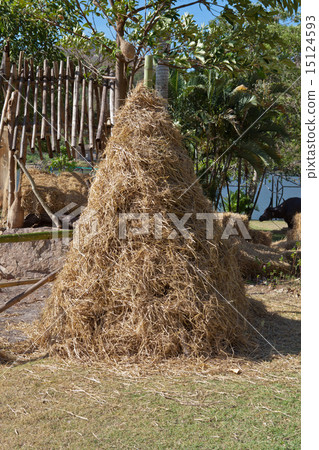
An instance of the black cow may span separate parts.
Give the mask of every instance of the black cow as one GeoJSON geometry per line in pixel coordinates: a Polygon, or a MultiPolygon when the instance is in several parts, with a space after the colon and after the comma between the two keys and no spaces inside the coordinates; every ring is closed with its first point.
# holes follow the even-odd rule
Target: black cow
{"type": "Polygon", "coordinates": [[[293,219],[295,214],[301,212],[301,198],[294,197],[286,200],[277,207],[273,207],[269,206],[260,217],[259,221],[271,220],[275,218],[280,218],[284,219],[290,229],[293,227],[293,219]]]}

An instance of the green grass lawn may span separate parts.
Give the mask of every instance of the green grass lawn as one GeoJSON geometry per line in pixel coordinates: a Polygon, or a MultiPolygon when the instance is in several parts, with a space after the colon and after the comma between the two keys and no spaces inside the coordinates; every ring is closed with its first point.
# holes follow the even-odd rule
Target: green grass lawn
{"type": "Polygon", "coordinates": [[[258,230],[269,231],[272,233],[272,237],[273,241],[277,241],[285,238],[288,227],[286,222],[282,220],[278,220],[268,221],[261,222],[257,220],[251,220],[249,223],[249,227],[255,230],[258,230]]]}
{"type": "Polygon", "coordinates": [[[242,370],[238,375],[225,371],[212,376],[194,375],[162,375],[136,376],[121,374],[115,375],[102,367],[87,367],[74,364],[66,365],[51,358],[25,364],[7,369],[3,367],[0,374],[1,384],[0,390],[1,400],[0,412],[1,424],[0,444],[2,449],[29,448],[57,448],[88,449],[97,448],[138,449],[234,449],[294,449],[300,447],[300,429],[299,425],[300,405],[299,375],[296,369],[265,370],[257,364],[242,370]]]}

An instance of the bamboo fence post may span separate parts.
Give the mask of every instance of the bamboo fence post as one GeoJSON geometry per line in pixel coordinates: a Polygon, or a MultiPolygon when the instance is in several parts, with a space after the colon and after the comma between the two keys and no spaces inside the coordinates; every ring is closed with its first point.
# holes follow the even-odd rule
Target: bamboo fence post
{"type": "Polygon", "coordinates": [[[0,313],[1,313],[13,306],[25,298],[45,284],[54,280],[57,276],[61,268],[59,268],[48,275],[36,283],[34,284],[28,289],[22,293],[16,296],[10,300],[3,306],[0,309],[0,313]]]}
{"type": "Polygon", "coordinates": [[[36,72],[35,85],[34,89],[34,93],[33,110],[34,110],[33,115],[32,133],[31,142],[31,150],[35,149],[35,142],[37,135],[37,128],[38,108],[37,104],[38,102],[39,82],[40,81],[41,71],[40,67],[38,65],[36,72]]]}
{"type": "Polygon", "coordinates": [[[28,179],[31,185],[33,191],[35,195],[39,202],[51,219],[54,224],[55,224],[57,228],[61,228],[61,226],[60,222],[58,218],[55,214],[53,214],[44,201],[41,196],[36,186],[32,177],[26,168],[23,162],[21,161],[14,155],[14,157],[18,163],[24,173],[28,179]]]}
{"type": "Polygon", "coordinates": [[[52,158],[53,158],[54,155],[53,154],[51,144],[51,136],[47,134],[46,135],[45,137],[46,145],[49,157],[52,158]]]}
{"type": "MultiPolygon", "coordinates": [[[[8,199],[7,206],[8,212],[14,201],[15,184],[16,166],[14,159],[14,153],[11,149],[11,144],[15,122],[15,117],[16,109],[18,92],[14,90],[8,103],[8,114],[7,112],[9,139],[9,155],[8,186],[8,199]]],[[[15,71],[15,67],[13,70],[15,71]]]]}
{"type": "Polygon", "coordinates": [[[91,162],[93,162],[94,156],[93,158],[94,142],[93,121],[93,80],[91,76],[88,83],[88,118],[89,138],[89,149],[91,158],[91,162]]]}
{"type": "Polygon", "coordinates": [[[23,51],[20,51],[19,55],[18,66],[18,75],[20,75],[23,67],[22,65],[23,61],[24,53],[23,51]]]}
{"type": "Polygon", "coordinates": [[[53,67],[51,70],[51,121],[50,125],[51,131],[51,145],[52,151],[56,152],[57,150],[57,145],[56,128],[55,107],[55,71],[53,67]]]}
{"type": "Polygon", "coordinates": [[[70,57],[67,57],[66,67],[65,88],[65,93],[64,118],[64,134],[66,149],[69,158],[71,158],[71,155],[69,143],[68,122],[69,99],[70,75],[70,57]]]}
{"type": "Polygon", "coordinates": [[[84,126],[86,107],[86,77],[85,79],[86,71],[84,67],[83,69],[82,80],[81,101],[81,106],[80,125],[79,134],[78,145],[80,145],[82,154],[84,157],[86,156],[85,152],[84,141],[83,136],[84,138],[84,126]]]}
{"type": "MultiPolygon", "coordinates": [[[[17,99],[16,108],[15,118],[11,148],[12,151],[15,151],[17,146],[18,131],[19,125],[20,106],[21,104],[22,92],[24,84],[24,79],[25,73],[23,70],[21,73],[20,71],[19,84],[18,95],[17,99]]],[[[21,54],[24,52],[20,52],[20,56],[21,58],[21,54]]],[[[20,66],[20,60],[19,62],[19,68],[20,66]]]]}
{"type": "Polygon", "coordinates": [[[107,109],[107,100],[108,82],[105,78],[103,81],[103,85],[101,103],[99,119],[99,121],[96,136],[96,140],[99,144],[101,141],[103,136],[102,135],[104,131],[105,121],[105,113],[107,109]]]}
{"type": "Polygon", "coordinates": [[[73,89],[73,95],[72,116],[71,141],[72,153],[75,157],[75,153],[77,142],[76,138],[78,114],[79,89],[79,88],[80,66],[76,66],[75,73],[75,77],[73,89]]]}
{"type": "Polygon", "coordinates": [[[26,75],[27,77],[27,85],[26,90],[24,102],[24,113],[23,122],[20,141],[20,154],[19,156],[24,162],[26,158],[26,152],[27,148],[26,143],[26,129],[28,118],[29,95],[30,94],[31,80],[32,74],[30,69],[28,75],[28,77],[27,75],[28,69],[28,65],[26,61],[25,66],[25,75],[24,79],[26,80],[26,75]]]}
{"type": "Polygon", "coordinates": [[[63,61],[60,61],[59,73],[58,78],[58,84],[57,103],[57,141],[59,142],[61,139],[61,110],[62,104],[61,102],[63,77],[64,68],[63,65],[63,61]]]}
{"type": "Polygon", "coordinates": [[[41,139],[44,140],[46,139],[46,131],[47,111],[47,100],[48,80],[48,61],[44,60],[43,74],[42,89],[42,109],[41,130],[41,139]]]}
{"type": "Polygon", "coordinates": [[[8,211],[10,210],[9,209],[12,205],[14,201],[15,195],[15,184],[16,184],[15,180],[16,166],[14,156],[14,152],[10,150],[9,153],[9,172],[8,177],[9,175],[8,190],[8,211]]]}
{"type": "Polygon", "coordinates": [[[72,101],[69,106],[68,111],[68,116],[69,136],[69,141],[71,156],[74,159],[76,155],[74,147],[72,149],[71,142],[72,121],[73,103],[73,93],[74,85],[75,69],[73,61],[70,58],[70,92],[72,101]]]}
{"type": "Polygon", "coordinates": [[[41,136],[37,136],[38,151],[40,156],[40,159],[43,160],[42,145],[42,141],[40,137],[41,136]]]}
{"type": "MultiPolygon", "coordinates": [[[[110,118],[111,126],[115,125],[114,124],[115,106],[115,81],[113,78],[110,83],[110,118]]],[[[113,71],[110,73],[111,77],[114,77],[114,71],[113,71]]]]}
{"type": "Polygon", "coordinates": [[[2,109],[2,113],[0,123],[0,143],[1,141],[2,135],[5,121],[6,117],[8,104],[10,99],[11,92],[13,87],[14,77],[14,66],[15,68],[14,64],[11,69],[10,76],[7,87],[6,94],[3,107],[2,109]]]}
{"type": "Polygon", "coordinates": [[[3,55],[1,63],[0,72],[0,85],[9,78],[10,74],[10,46],[9,41],[7,41],[3,51],[3,55]]]}

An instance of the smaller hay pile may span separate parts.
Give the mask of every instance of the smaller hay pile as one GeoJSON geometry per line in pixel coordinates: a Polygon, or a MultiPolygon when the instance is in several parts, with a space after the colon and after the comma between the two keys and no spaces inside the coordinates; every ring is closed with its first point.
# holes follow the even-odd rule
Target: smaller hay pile
{"type": "MultiPolygon", "coordinates": [[[[272,247],[276,249],[286,250],[288,251],[294,249],[300,249],[301,245],[301,213],[297,213],[294,217],[293,222],[293,227],[292,229],[288,229],[285,239],[273,243],[272,247]]],[[[286,254],[289,255],[289,252],[286,254]]]]}
{"type": "Polygon", "coordinates": [[[272,236],[271,232],[267,231],[260,230],[256,230],[249,228],[249,233],[252,238],[251,242],[254,244],[261,244],[265,246],[270,247],[272,243],[272,236]]]}
{"type": "Polygon", "coordinates": [[[196,357],[213,355],[238,348],[249,341],[247,325],[243,319],[249,307],[234,252],[226,243],[206,239],[205,221],[196,219],[196,212],[207,213],[213,210],[196,180],[192,162],[183,146],[180,134],[174,127],[161,99],[140,84],[132,93],[118,114],[114,129],[90,191],[88,204],[77,224],[80,244],[73,244],[64,267],[56,281],[35,335],[42,348],[66,357],[71,357],[117,361],[125,359],[141,362],[151,359],[157,361],[182,355],[196,357]],[[141,224],[138,220],[132,222],[125,239],[119,239],[120,213],[148,213],[150,218],[149,233],[135,235],[131,226],[140,228],[141,224]],[[188,240],[178,233],[174,239],[169,237],[174,230],[168,215],[171,212],[182,218],[186,212],[192,214],[187,222],[188,240]],[[154,226],[160,214],[162,218],[161,223],[162,239],[155,235],[154,226]]]}
{"type": "MultiPolygon", "coordinates": [[[[73,172],[64,172],[57,176],[57,175],[41,172],[36,169],[30,169],[29,172],[33,179],[41,196],[51,211],[55,213],[57,212],[72,202],[79,206],[84,206],[87,204],[88,192],[88,186],[85,180],[88,178],[88,175],[84,175],[73,172]]],[[[44,210],[38,201],[34,194],[27,178],[23,175],[22,184],[22,198],[21,202],[25,215],[34,214],[38,217],[46,215],[44,210]]]]}
{"type": "Polygon", "coordinates": [[[288,244],[289,243],[296,243],[297,241],[300,242],[301,240],[301,213],[296,213],[293,220],[293,228],[288,230],[286,236],[288,244]]]}
{"type": "Polygon", "coordinates": [[[287,274],[291,272],[291,265],[285,260],[281,251],[261,244],[253,244],[242,239],[238,246],[238,260],[241,272],[244,278],[247,279],[255,278],[257,276],[268,276],[275,271],[276,275],[283,274],[287,274]]]}
{"type": "MultiPolygon", "coordinates": [[[[230,235],[228,241],[236,248],[238,264],[242,275],[246,279],[253,279],[258,276],[269,276],[270,273],[275,271],[279,273],[289,273],[291,269],[290,265],[287,261],[283,261],[282,254],[275,249],[271,248],[272,238],[271,233],[260,230],[254,230],[249,227],[249,220],[247,215],[232,213],[221,213],[220,228],[221,233],[229,226],[228,232],[232,232],[237,231],[238,235],[230,235]],[[247,240],[243,237],[241,228],[238,224],[238,219],[242,222],[252,239],[247,240]]],[[[220,238],[222,234],[217,237],[220,238]]]]}
{"type": "MultiPolygon", "coordinates": [[[[272,236],[270,232],[259,230],[254,230],[249,227],[249,220],[247,215],[229,212],[225,213],[220,213],[221,221],[221,227],[224,231],[229,223],[233,224],[232,226],[237,230],[239,238],[243,238],[242,234],[242,230],[238,226],[237,220],[240,220],[243,224],[247,230],[251,238],[249,241],[254,244],[262,244],[270,247],[272,242],[272,236]]],[[[229,237],[232,239],[232,236],[229,237]]]]}

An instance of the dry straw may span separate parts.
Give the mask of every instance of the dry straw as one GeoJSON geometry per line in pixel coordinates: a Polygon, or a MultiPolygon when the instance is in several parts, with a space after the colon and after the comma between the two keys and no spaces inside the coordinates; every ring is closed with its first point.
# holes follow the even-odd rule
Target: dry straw
{"type": "Polygon", "coordinates": [[[247,215],[234,213],[219,213],[221,226],[218,231],[221,232],[225,231],[230,224],[228,230],[230,234],[228,239],[233,248],[236,253],[239,268],[242,275],[245,279],[254,279],[258,276],[266,276],[275,271],[279,273],[289,273],[291,269],[290,265],[282,256],[282,252],[274,248],[271,248],[272,238],[271,233],[260,230],[254,230],[249,227],[249,220],[247,215]],[[242,226],[239,226],[240,220],[249,234],[250,238],[244,239],[242,226]]]}
{"type": "Polygon", "coordinates": [[[227,225],[230,224],[231,219],[232,221],[234,230],[234,233],[236,229],[239,238],[243,238],[242,231],[238,225],[238,221],[241,221],[247,230],[251,238],[250,242],[254,244],[261,244],[266,246],[270,246],[272,242],[272,237],[271,232],[267,232],[262,230],[256,230],[249,228],[249,220],[248,215],[229,212],[225,213],[220,213],[222,228],[222,230],[225,230],[227,225]]]}
{"type": "Polygon", "coordinates": [[[238,348],[248,342],[248,328],[238,311],[245,316],[248,306],[235,254],[228,243],[206,239],[205,221],[196,219],[195,212],[212,212],[211,205],[204,195],[198,182],[194,184],[195,178],[192,162],[182,145],[180,133],[175,129],[161,99],[140,84],[132,93],[119,113],[113,131],[89,195],[88,205],[82,214],[77,226],[80,241],[70,249],[65,266],[55,284],[36,332],[41,347],[64,356],[118,361],[124,358],[141,362],[149,358],[159,360],[180,355],[195,356],[209,356],[238,348]],[[150,234],[133,234],[132,226],[140,227],[139,221],[132,222],[127,232],[127,239],[119,239],[119,213],[150,213],[150,234]],[[167,238],[174,229],[167,213],[174,213],[180,218],[186,213],[193,213],[186,224],[191,239],[184,239],[179,233],[175,239],[167,238]],[[163,215],[162,240],[154,236],[154,213],[163,215]]]}
{"type": "Polygon", "coordinates": [[[297,213],[294,217],[293,222],[293,228],[288,230],[286,234],[286,238],[280,241],[273,243],[272,247],[277,249],[279,250],[281,249],[290,250],[301,247],[301,213],[297,213]]]}
{"type": "Polygon", "coordinates": [[[288,230],[287,233],[287,241],[295,243],[297,241],[301,241],[301,213],[296,213],[293,220],[293,228],[288,230]]]}
{"type": "MultiPolygon", "coordinates": [[[[34,181],[41,196],[51,211],[56,212],[60,210],[69,204],[74,203],[79,206],[83,206],[87,204],[88,188],[85,179],[89,176],[75,173],[64,172],[57,176],[56,175],[42,172],[36,169],[28,169],[34,181]]],[[[22,198],[21,202],[25,215],[25,216],[32,213],[39,217],[45,213],[33,192],[29,182],[25,177],[23,177],[22,184],[22,198]]]]}

